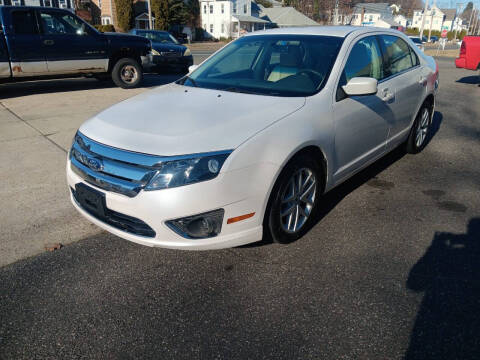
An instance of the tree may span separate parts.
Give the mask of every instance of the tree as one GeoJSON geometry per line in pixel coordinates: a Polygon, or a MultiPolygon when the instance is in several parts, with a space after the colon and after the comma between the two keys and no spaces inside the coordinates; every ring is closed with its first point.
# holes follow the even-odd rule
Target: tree
{"type": "Polygon", "coordinates": [[[189,10],[187,6],[183,0],[169,0],[169,14],[168,21],[169,25],[174,25],[172,24],[179,25],[185,24],[188,22],[189,16],[188,12],[189,10]]]}
{"type": "Polygon", "coordinates": [[[265,8],[270,8],[272,7],[272,3],[268,0],[256,0],[255,2],[260,5],[261,5],[265,8]]]}
{"type": "Polygon", "coordinates": [[[133,2],[130,0],[115,0],[116,12],[117,22],[117,26],[123,31],[127,31],[134,27],[134,13],[133,2]]]}
{"type": "Polygon", "coordinates": [[[151,0],[151,6],[155,19],[155,29],[160,30],[168,30],[169,26],[169,0],[151,0]]]}
{"type": "Polygon", "coordinates": [[[193,30],[198,26],[200,17],[200,5],[198,0],[187,0],[186,6],[187,8],[187,23],[191,28],[193,30]]]}
{"type": "Polygon", "coordinates": [[[473,2],[470,1],[466,6],[462,13],[461,18],[466,21],[469,21],[471,16],[471,14],[473,10],[473,2]]]}

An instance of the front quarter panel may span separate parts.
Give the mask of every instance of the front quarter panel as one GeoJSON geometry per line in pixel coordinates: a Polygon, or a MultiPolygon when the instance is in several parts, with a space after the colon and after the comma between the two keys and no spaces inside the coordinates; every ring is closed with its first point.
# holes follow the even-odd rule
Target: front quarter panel
{"type": "Polygon", "coordinates": [[[229,172],[249,167],[254,168],[263,166],[272,170],[268,173],[260,172],[250,174],[250,183],[255,185],[257,195],[263,198],[261,211],[263,216],[272,189],[280,173],[289,160],[302,149],[311,146],[317,146],[322,152],[327,161],[327,189],[330,185],[331,169],[328,165],[331,161],[333,144],[333,125],[331,111],[330,96],[325,92],[306,99],[304,106],[295,112],[281,119],[263,130],[240,145],[230,156],[224,166],[225,171],[229,172]]]}

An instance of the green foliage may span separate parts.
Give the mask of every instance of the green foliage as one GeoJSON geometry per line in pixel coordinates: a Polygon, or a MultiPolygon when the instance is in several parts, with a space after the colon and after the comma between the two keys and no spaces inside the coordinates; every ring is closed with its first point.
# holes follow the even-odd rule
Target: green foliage
{"type": "Polygon", "coordinates": [[[169,26],[169,0],[151,0],[151,6],[155,19],[155,29],[160,30],[168,30],[169,26]]]}
{"type": "MultiPolygon", "coordinates": [[[[410,28],[406,29],[405,34],[409,36],[419,36],[419,29],[415,28],[410,28]]],[[[448,32],[447,33],[447,39],[450,41],[454,39],[455,35],[455,31],[450,31],[448,32]]],[[[466,34],[466,30],[462,30],[461,32],[457,32],[457,39],[458,39],[462,40],[463,38],[466,34]]],[[[441,36],[441,31],[436,30],[432,30],[431,32],[431,36],[437,36],[440,40],[441,36]]],[[[428,30],[424,30],[423,36],[428,37],[428,30]]]]}
{"type": "Polygon", "coordinates": [[[272,3],[270,1],[266,0],[255,0],[255,2],[260,5],[261,5],[266,8],[270,8],[272,7],[272,3]]]}
{"type": "Polygon", "coordinates": [[[115,32],[115,29],[113,25],[111,24],[107,25],[94,25],[95,28],[99,31],[103,33],[104,32],[115,32]]]}
{"type": "Polygon", "coordinates": [[[134,13],[133,2],[130,0],[115,0],[116,9],[117,23],[119,28],[124,31],[127,31],[134,27],[134,13]]]}

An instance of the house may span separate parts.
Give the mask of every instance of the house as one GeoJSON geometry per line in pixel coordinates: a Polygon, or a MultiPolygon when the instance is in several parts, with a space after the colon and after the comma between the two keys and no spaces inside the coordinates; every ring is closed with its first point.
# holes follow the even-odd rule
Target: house
{"type": "Polygon", "coordinates": [[[251,0],[200,0],[201,20],[201,24],[207,36],[214,38],[236,38],[247,32],[251,32],[274,27],[319,25],[317,23],[299,12],[292,7],[281,7],[279,2],[276,1],[272,2],[273,7],[269,8],[265,8],[251,0]]]}
{"type": "Polygon", "coordinates": [[[66,9],[74,12],[75,8],[75,4],[74,0],[0,0],[0,5],[11,6],[36,6],[49,7],[66,9]]]}
{"type": "Polygon", "coordinates": [[[443,29],[445,29],[449,31],[454,31],[456,30],[461,31],[462,29],[462,19],[458,16],[457,15],[456,9],[441,9],[445,16],[443,21],[442,28],[443,29]]]}
{"type": "Polygon", "coordinates": [[[319,24],[313,20],[298,11],[292,7],[277,7],[265,8],[260,6],[261,10],[260,14],[261,18],[275,24],[278,27],[288,27],[311,26],[318,26],[319,24]]]}
{"type": "Polygon", "coordinates": [[[395,15],[393,18],[393,20],[401,26],[405,28],[409,27],[408,26],[409,21],[408,20],[405,16],[401,15],[395,15]]]}
{"type": "Polygon", "coordinates": [[[388,3],[360,3],[354,6],[353,13],[349,21],[349,25],[360,26],[373,26],[386,28],[397,27],[401,25],[395,21],[393,16],[392,9],[388,3]]]}
{"type": "MultiPolygon", "coordinates": [[[[435,4],[428,9],[425,17],[424,30],[430,30],[428,29],[440,31],[442,30],[442,28],[445,14],[435,4]]],[[[422,25],[422,21],[423,15],[424,10],[414,10],[413,19],[411,26],[413,28],[420,29],[422,25]]]]}

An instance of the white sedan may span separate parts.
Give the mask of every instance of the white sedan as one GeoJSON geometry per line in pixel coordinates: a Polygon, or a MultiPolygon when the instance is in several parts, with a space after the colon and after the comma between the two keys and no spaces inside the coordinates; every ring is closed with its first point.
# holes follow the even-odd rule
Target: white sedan
{"type": "Polygon", "coordinates": [[[251,33],[231,43],[217,52],[189,74],[175,83],[160,87],[113,106],[84,123],[77,133],[68,156],[67,175],[73,205],[87,219],[119,237],[144,245],[183,249],[215,249],[236,246],[261,240],[263,236],[270,236],[274,241],[285,243],[298,239],[314,224],[315,214],[323,204],[321,196],[399,145],[411,153],[418,153],[426,145],[432,118],[438,81],[438,71],[435,61],[421,52],[410,39],[398,31],[364,27],[314,27],[281,29],[251,33]]]}

